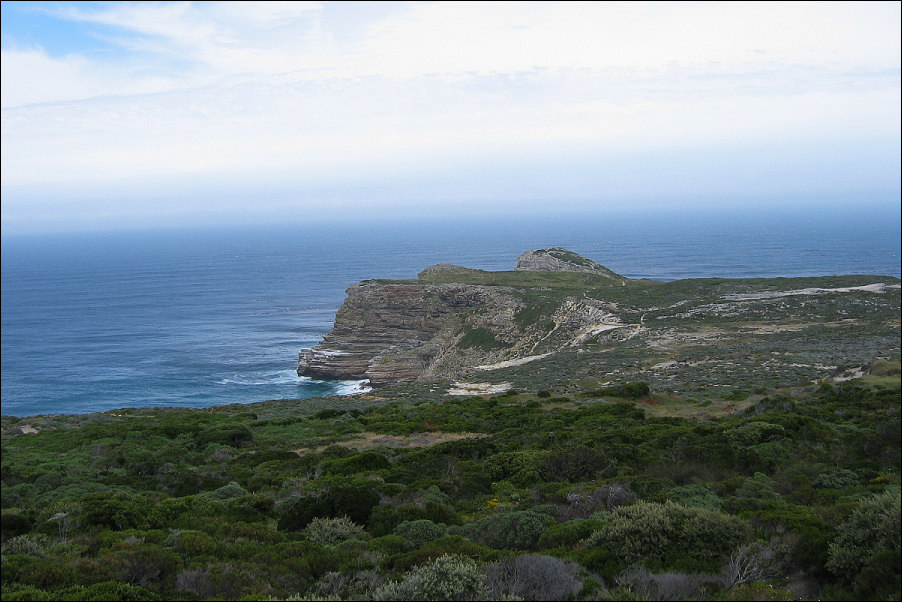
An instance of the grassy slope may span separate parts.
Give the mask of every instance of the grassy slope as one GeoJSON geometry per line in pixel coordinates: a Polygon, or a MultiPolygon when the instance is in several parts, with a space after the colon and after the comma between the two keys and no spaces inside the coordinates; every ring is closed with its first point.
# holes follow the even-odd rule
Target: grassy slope
{"type": "MultiPolygon", "coordinates": [[[[681,318],[674,313],[701,310],[725,295],[764,291],[856,286],[890,279],[858,276],[817,279],[696,280],[665,283],[632,280],[624,287],[587,274],[509,272],[432,274],[429,281],[461,281],[519,288],[541,317],[566,295],[586,294],[619,304],[630,315],[656,321],[662,332],[680,328],[697,338],[675,341],[672,349],[650,348],[647,340],[599,341],[524,365],[482,373],[488,381],[511,380],[519,390],[500,395],[464,398],[446,397],[447,382],[402,384],[354,397],[264,402],[199,410],[127,409],[88,416],[2,417],[3,599],[106,599],[287,597],[297,593],[358,599],[384,578],[401,580],[411,568],[445,553],[462,554],[483,564],[530,552],[577,562],[582,599],[623,598],[617,584],[636,560],[652,572],[683,574],[699,598],[743,599],[763,595],[896,600],[899,595],[898,542],[858,552],[867,565],[844,572],[829,565],[831,550],[854,512],[875,495],[898,495],[900,480],[900,364],[897,352],[881,347],[898,338],[898,297],[830,296],[785,298],[750,319],[700,313],[681,318]],[[619,508],[653,509],[670,500],[685,508],[705,508],[706,530],[732,524],[729,538],[705,531],[703,541],[761,542],[778,557],[762,589],[732,588],[698,575],[719,573],[729,555],[714,544],[694,548],[683,535],[634,556],[610,539],[626,518],[619,508]],[[862,364],[879,355],[893,356],[871,363],[871,374],[847,383],[812,383],[809,369],[792,364],[842,357],[862,364]],[[365,529],[342,543],[325,543],[306,527],[312,516],[350,516],[365,529]],[[651,393],[633,399],[617,397],[605,383],[635,380],[651,383],[651,393]],[[763,325],[799,327],[763,337],[757,333],[763,325]],[[676,356],[677,367],[652,368],[676,356]],[[425,539],[413,535],[412,520],[426,533],[425,539]]],[[[880,525],[865,534],[865,541],[879,541],[880,525]]]]}

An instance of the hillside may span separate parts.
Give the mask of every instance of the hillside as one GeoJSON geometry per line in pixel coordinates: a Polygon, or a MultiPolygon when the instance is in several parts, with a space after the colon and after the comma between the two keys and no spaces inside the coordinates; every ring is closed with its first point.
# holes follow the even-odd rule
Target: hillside
{"type": "Polygon", "coordinates": [[[260,402],[193,410],[127,408],[96,414],[2,418],[2,600],[894,600],[900,598],[900,498],[902,380],[899,347],[899,281],[880,276],[660,282],[630,280],[561,248],[529,253],[511,272],[487,272],[446,265],[426,269],[413,281],[365,281],[352,287],[330,335],[310,355],[326,376],[372,378],[382,385],[369,393],[342,397],[260,402]]]}

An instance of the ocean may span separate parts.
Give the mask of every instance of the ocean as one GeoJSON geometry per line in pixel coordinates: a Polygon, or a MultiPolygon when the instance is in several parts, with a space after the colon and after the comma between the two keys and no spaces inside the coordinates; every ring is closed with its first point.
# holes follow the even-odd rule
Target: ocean
{"type": "Polygon", "coordinates": [[[863,274],[900,276],[900,217],[898,207],[876,210],[787,210],[615,212],[551,217],[520,216],[391,220],[377,216],[357,216],[354,222],[108,233],[4,236],[2,240],[2,414],[16,416],[99,412],[124,407],[174,406],[196,407],[352,393],[360,390],[358,382],[318,382],[295,375],[298,350],[315,345],[329,330],[349,284],[369,278],[412,278],[429,264],[450,263],[487,270],[511,270],[520,252],[558,245],[580,253],[630,278],[781,277],[863,274]]]}

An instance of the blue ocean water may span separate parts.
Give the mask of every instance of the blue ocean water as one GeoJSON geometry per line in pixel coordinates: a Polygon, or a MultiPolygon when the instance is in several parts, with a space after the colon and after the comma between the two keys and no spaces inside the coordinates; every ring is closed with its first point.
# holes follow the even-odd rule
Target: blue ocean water
{"type": "Polygon", "coordinates": [[[295,376],[297,351],[316,344],[328,331],[349,285],[366,278],[412,278],[428,264],[449,263],[490,270],[512,269],[517,256],[525,250],[559,245],[585,255],[626,276],[664,280],[703,277],[754,277],[868,274],[900,276],[900,225],[898,208],[878,212],[797,210],[696,213],[672,211],[538,217],[380,220],[376,217],[351,223],[324,223],[270,227],[126,232],[104,234],[4,236],[2,244],[2,414],[17,416],[97,412],[123,407],[172,406],[194,407],[339,394],[356,391],[358,383],[325,383],[295,376]]]}

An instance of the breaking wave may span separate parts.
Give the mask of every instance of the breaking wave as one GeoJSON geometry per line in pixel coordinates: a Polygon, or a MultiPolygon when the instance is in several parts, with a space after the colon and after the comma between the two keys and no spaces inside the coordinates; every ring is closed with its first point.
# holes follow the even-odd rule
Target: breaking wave
{"type": "Polygon", "coordinates": [[[251,386],[296,386],[300,397],[310,396],[347,395],[365,393],[372,391],[368,380],[328,381],[316,380],[303,376],[298,376],[294,370],[288,369],[284,370],[260,372],[247,375],[235,374],[219,380],[217,384],[226,385],[251,386]]]}

